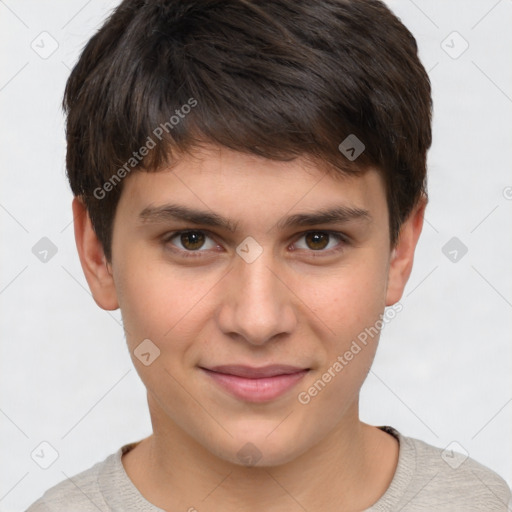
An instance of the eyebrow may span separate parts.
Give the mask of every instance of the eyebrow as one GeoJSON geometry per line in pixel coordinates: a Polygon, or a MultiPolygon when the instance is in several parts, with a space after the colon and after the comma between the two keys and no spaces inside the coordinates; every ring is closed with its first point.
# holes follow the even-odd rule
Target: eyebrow
{"type": "MultiPolygon", "coordinates": [[[[238,224],[214,212],[199,210],[182,205],[174,204],[167,204],[159,206],[148,206],[140,212],[139,219],[143,224],[168,222],[174,220],[179,220],[198,225],[204,225],[224,229],[230,232],[236,232],[238,224]]],[[[300,227],[324,224],[344,223],[357,220],[371,221],[371,216],[368,210],[352,206],[339,205],[331,208],[325,208],[312,212],[304,212],[293,214],[277,222],[276,227],[282,230],[292,227],[300,227]]]]}

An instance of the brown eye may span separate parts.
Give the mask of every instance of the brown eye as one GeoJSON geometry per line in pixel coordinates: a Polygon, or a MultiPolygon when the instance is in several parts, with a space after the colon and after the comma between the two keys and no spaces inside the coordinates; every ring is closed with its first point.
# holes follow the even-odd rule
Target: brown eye
{"type": "Polygon", "coordinates": [[[214,252],[218,252],[219,246],[209,232],[203,230],[185,229],[180,231],[169,233],[163,236],[162,243],[166,251],[170,251],[173,257],[182,258],[206,258],[214,256],[214,252]]]}
{"type": "Polygon", "coordinates": [[[305,237],[308,247],[314,250],[321,250],[325,248],[328,244],[329,240],[329,235],[325,233],[312,232],[305,235],[305,237]]]}
{"type": "Polygon", "coordinates": [[[181,233],[179,239],[183,247],[188,250],[196,250],[201,248],[204,243],[205,239],[204,233],[197,231],[190,231],[181,233]]]}
{"type": "Polygon", "coordinates": [[[296,248],[307,251],[312,256],[329,255],[344,250],[349,243],[348,238],[343,233],[326,231],[308,231],[310,232],[303,233],[300,239],[294,244],[296,248]]]}

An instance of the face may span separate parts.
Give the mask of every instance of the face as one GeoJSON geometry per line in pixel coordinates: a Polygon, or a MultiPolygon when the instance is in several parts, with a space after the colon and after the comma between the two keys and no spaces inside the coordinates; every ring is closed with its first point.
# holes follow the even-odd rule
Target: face
{"type": "Polygon", "coordinates": [[[111,267],[116,298],[122,313],[127,341],[134,364],[147,389],[154,430],[174,424],[205,449],[224,460],[241,464],[245,455],[262,457],[266,465],[282,464],[302,454],[331,433],[357,420],[357,396],[375,355],[378,335],[360,342],[365,329],[378,325],[385,306],[394,302],[388,291],[391,254],[385,189],[381,176],[373,169],[358,177],[335,178],[301,160],[277,162],[218,148],[210,148],[182,158],[174,169],[153,173],[137,172],[126,178],[114,223],[111,267]],[[265,377],[232,375],[244,369],[211,369],[225,364],[261,369],[273,365],[288,365],[294,368],[270,368],[265,377]],[[205,213],[183,220],[186,209],[205,213]],[[337,215],[321,218],[317,214],[336,209],[337,215]]]}

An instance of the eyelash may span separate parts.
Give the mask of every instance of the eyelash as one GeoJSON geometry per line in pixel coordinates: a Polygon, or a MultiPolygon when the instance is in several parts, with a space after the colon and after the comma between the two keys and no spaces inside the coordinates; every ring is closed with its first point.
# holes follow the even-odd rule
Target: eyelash
{"type": "MultiPolygon", "coordinates": [[[[345,245],[349,243],[348,237],[342,233],[322,230],[310,230],[300,234],[298,240],[307,235],[312,233],[319,234],[317,233],[326,234],[340,242],[334,249],[327,250],[320,250],[316,251],[312,250],[308,250],[313,257],[322,257],[326,254],[331,255],[339,252],[345,249],[345,245]]],[[[208,237],[213,239],[212,235],[209,231],[196,229],[186,229],[178,231],[172,232],[165,235],[162,241],[166,247],[173,238],[179,235],[186,233],[203,233],[208,237]]],[[[201,250],[192,251],[179,249],[171,245],[171,251],[185,258],[195,258],[202,257],[200,254],[207,251],[201,250]]]]}

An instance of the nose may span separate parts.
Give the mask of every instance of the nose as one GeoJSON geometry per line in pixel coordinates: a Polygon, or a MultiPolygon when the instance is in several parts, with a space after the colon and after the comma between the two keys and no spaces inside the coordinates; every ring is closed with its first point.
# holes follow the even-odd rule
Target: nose
{"type": "Polygon", "coordinates": [[[272,261],[273,257],[270,250],[265,250],[258,258],[250,263],[239,257],[235,263],[235,267],[226,277],[228,281],[223,291],[222,302],[218,316],[218,320],[221,330],[227,335],[240,338],[253,345],[262,345],[280,337],[285,334],[291,334],[297,325],[297,317],[295,313],[294,302],[295,295],[286,284],[286,280],[283,269],[272,261]]]}

